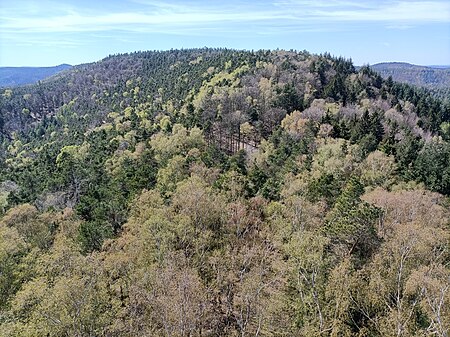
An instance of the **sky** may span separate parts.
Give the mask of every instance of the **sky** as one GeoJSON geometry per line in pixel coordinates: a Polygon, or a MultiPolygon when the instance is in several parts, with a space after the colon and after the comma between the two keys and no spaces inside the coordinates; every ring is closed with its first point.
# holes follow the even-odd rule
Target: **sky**
{"type": "Polygon", "coordinates": [[[355,65],[372,64],[391,61],[406,62],[422,65],[450,65],[450,0],[400,0],[396,1],[342,0],[186,0],[172,0],[168,1],[152,0],[0,0],[0,66],[50,66],[66,63],[73,65],[97,61],[109,55],[144,50],[161,50],[204,47],[222,47],[247,50],[268,49],[306,50],[313,53],[329,52],[333,55],[351,58],[355,65]]]}

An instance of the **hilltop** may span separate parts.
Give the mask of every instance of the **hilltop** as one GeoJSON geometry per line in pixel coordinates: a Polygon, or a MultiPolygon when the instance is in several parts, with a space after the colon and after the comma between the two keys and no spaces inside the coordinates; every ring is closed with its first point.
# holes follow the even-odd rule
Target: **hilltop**
{"type": "Polygon", "coordinates": [[[395,81],[433,89],[450,89],[450,67],[426,66],[421,66],[400,62],[389,62],[387,63],[380,63],[372,65],[371,68],[381,74],[382,77],[386,79],[390,76],[395,81]]]}
{"type": "Polygon", "coordinates": [[[11,87],[23,85],[28,84],[32,84],[45,79],[58,73],[64,70],[70,69],[73,66],[66,64],[61,64],[61,65],[50,67],[0,67],[0,87],[11,87]]]}
{"type": "Polygon", "coordinates": [[[73,67],[37,84],[1,89],[0,97],[0,336],[23,336],[337,336],[444,335],[449,328],[450,306],[449,277],[450,105],[430,91],[384,78],[368,66],[356,69],[350,60],[325,54],[278,50],[245,51],[209,48],[139,52],[109,56],[100,61],[73,67]]]}

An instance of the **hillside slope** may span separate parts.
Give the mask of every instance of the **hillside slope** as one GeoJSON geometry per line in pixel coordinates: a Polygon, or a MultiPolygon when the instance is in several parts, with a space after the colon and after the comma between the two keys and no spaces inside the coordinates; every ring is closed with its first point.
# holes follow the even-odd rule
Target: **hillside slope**
{"type": "Polygon", "coordinates": [[[426,90],[386,80],[366,66],[357,71],[348,59],[290,51],[241,51],[222,49],[191,49],[114,55],[93,63],[75,67],[38,84],[0,90],[0,336],[8,336],[271,336],[444,336],[450,327],[449,255],[450,137],[450,106],[426,90]]]}
{"type": "Polygon", "coordinates": [[[11,87],[35,83],[39,81],[54,75],[64,70],[71,68],[73,66],[66,64],[62,64],[57,66],[51,67],[0,67],[0,87],[11,87]]]}
{"type": "Polygon", "coordinates": [[[380,73],[382,77],[386,79],[390,76],[395,81],[433,89],[446,89],[450,88],[450,67],[441,68],[433,67],[419,66],[411,64],[398,62],[393,62],[389,63],[381,63],[372,65],[371,68],[380,73]]]}

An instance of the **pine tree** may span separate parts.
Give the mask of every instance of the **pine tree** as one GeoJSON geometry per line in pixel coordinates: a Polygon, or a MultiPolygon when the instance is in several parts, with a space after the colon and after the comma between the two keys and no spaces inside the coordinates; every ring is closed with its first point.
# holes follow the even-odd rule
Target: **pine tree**
{"type": "Polygon", "coordinates": [[[351,255],[355,255],[361,259],[368,258],[378,243],[378,238],[375,231],[374,223],[379,214],[379,210],[375,207],[361,200],[361,196],[364,192],[364,187],[357,177],[351,177],[347,183],[341,194],[337,199],[333,207],[326,217],[324,229],[325,235],[331,238],[332,242],[340,249],[343,256],[351,255]]]}

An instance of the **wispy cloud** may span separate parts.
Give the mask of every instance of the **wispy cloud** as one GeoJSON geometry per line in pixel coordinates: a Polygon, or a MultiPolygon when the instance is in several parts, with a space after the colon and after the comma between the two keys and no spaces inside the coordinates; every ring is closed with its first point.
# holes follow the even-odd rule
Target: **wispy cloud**
{"type": "Polygon", "coordinates": [[[39,46],[42,47],[54,47],[75,48],[83,46],[83,41],[79,39],[71,37],[58,37],[58,39],[52,38],[48,38],[45,36],[41,36],[33,34],[27,35],[26,36],[13,34],[2,37],[3,42],[10,46],[27,47],[39,46]]]}
{"type": "Polygon", "coordinates": [[[306,8],[304,7],[325,8],[335,8],[339,7],[341,8],[345,7],[362,8],[372,8],[372,5],[363,1],[354,1],[332,0],[327,1],[323,0],[277,0],[272,3],[276,6],[281,7],[290,7],[294,6],[301,7],[306,8]]]}
{"type": "Polygon", "coordinates": [[[411,29],[415,27],[414,25],[404,24],[393,24],[391,25],[387,25],[386,27],[387,29],[402,30],[406,30],[411,29]]]}
{"type": "Polygon", "coordinates": [[[413,22],[417,23],[434,22],[450,22],[450,2],[426,1],[399,1],[401,2],[387,3],[376,7],[361,9],[340,10],[330,11],[326,11],[320,10],[315,13],[320,17],[340,21],[353,21],[376,22],[413,22]]]}
{"type": "Polygon", "coordinates": [[[150,31],[159,31],[168,27],[203,27],[216,24],[224,23],[261,21],[279,19],[283,18],[269,13],[221,13],[213,11],[192,11],[188,13],[174,11],[172,12],[149,14],[133,12],[111,13],[96,15],[85,15],[78,13],[42,18],[6,17],[1,18],[3,22],[0,25],[0,30],[4,31],[25,32],[31,32],[35,33],[42,32],[66,32],[107,31],[116,29],[133,31],[140,30],[145,26],[150,31]]]}
{"type": "Polygon", "coordinates": [[[60,4],[56,14],[54,9],[50,14],[46,14],[44,9],[33,6],[26,11],[21,11],[5,8],[0,18],[0,33],[5,34],[12,33],[17,34],[21,33],[102,32],[116,30],[135,32],[169,32],[179,34],[195,30],[206,33],[208,29],[226,31],[247,31],[251,29],[264,34],[275,34],[288,27],[292,30],[307,30],[322,29],[321,25],[354,22],[383,22],[392,27],[433,22],[450,22],[450,3],[446,1],[398,1],[392,2],[337,0],[333,1],[291,0],[278,0],[251,4],[234,0],[230,4],[207,3],[198,1],[186,3],[180,2],[167,2],[147,0],[130,0],[133,9],[120,12],[114,9],[102,8],[101,11],[93,8],[75,8],[71,5],[64,7],[60,4]],[[277,23],[282,23],[283,28],[277,29],[277,23]]]}

